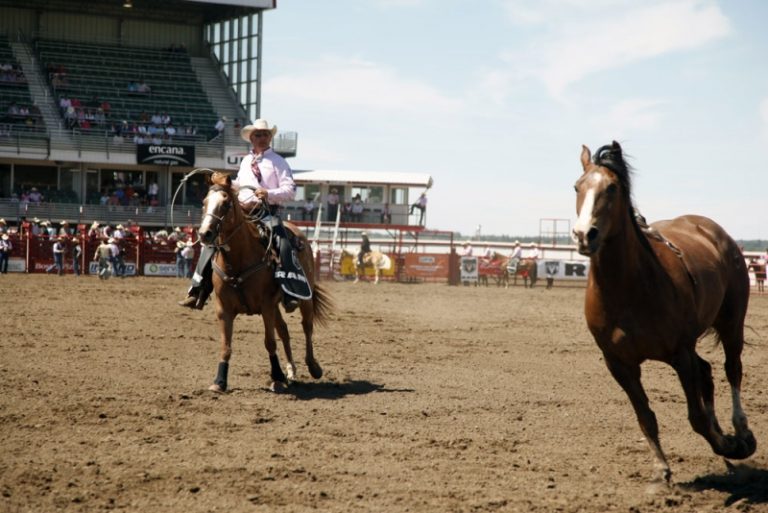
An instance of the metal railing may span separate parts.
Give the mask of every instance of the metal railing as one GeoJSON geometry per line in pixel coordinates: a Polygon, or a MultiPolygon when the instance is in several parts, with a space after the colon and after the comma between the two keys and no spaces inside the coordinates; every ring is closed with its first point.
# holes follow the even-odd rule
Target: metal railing
{"type": "Polygon", "coordinates": [[[171,207],[127,206],[112,206],[85,204],[57,203],[42,202],[38,203],[22,202],[14,199],[2,198],[0,202],[0,218],[16,222],[23,218],[30,220],[36,219],[43,220],[49,220],[57,224],[63,220],[73,223],[82,224],[89,224],[96,220],[101,224],[107,224],[114,225],[124,223],[130,220],[141,226],[150,227],[171,227],[171,220],[177,226],[196,225],[200,223],[201,214],[200,207],[188,205],[174,207],[171,218],[171,207]]]}

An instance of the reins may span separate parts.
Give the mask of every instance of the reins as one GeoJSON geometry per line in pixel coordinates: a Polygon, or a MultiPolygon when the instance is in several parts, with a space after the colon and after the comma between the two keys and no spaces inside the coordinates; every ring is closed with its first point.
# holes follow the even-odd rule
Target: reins
{"type": "MultiPolygon", "coordinates": [[[[207,212],[204,217],[209,216],[216,220],[215,228],[217,232],[216,240],[212,246],[216,252],[220,252],[225,263],[224,270],[216,263],[215,258],[211,260],[212,268],[223,281],[237,291],[240,299],[248,314],[253,313],[247,301],[243,285],[251,276],[270,266],[271,262],[269,258],[272,246],[272,240],[271,233],[266,234],[268,242],[262,259],[234,273],[228,255],[231,250],[229,243],[236,234],[246,225],[255,225],[265,217],[267,210],[265,202],[261,202],[247,214],[243,213],[243,219],[224,237],[221,230],[230,209],[238,208],[233,205],[236,200],[231,192],[219,185],[214,185],[209,192],[219,190],[228,192],[230,197],[225,204],[225,210],[218,215],[207,212]]],[[[267,224],[261,224],[268,229],[267,224]]]]}

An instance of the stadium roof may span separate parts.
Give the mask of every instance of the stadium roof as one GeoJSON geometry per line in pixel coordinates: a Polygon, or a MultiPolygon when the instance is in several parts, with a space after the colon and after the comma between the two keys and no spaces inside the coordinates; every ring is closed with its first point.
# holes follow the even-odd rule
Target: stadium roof
{"type": "Polygon", "coordinates": [[[375,184],[430,188],[434,182],[429,174],[423,173],[385,172],[365,171],[316,170],[294,170],[294,180],[300,183],[307,182],[315,183],[322,182],[337,184],[343,183],[362,184],[375,184]]]}
{"type": "Polygon", "coordinates": [[[101,1],[91,0],[25,0],[21,3],[17,0],[0,0],[0,6],[51,11],[74,12],[80,14],[167,21],[205,23],[247,15],[255,11],[275,8],[275,0],[131,0],[132,8],[124,8],[122,0],[101,1]]]}

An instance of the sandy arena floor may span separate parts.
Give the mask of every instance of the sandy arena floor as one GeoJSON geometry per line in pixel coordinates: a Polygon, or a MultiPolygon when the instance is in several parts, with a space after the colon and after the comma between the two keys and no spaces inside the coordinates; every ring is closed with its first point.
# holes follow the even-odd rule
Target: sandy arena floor
{"type": "MultiPolygon", "coordinates": [[[[267,390],[269,366],[259,317],[243,317],[237,321],[230,375],[231,394],[215,395],[206,390],[215,374],[220,345],[212,307],[186,312],[174,303],[184,295],[186,281],[152,278],[100,281],[92,277],[0,275],[2,330],[0,368],[0,512],[102,511],[161,512],[291,512],[295,511],[456,512],[517,511],[600,512],[649,512],[768,511],[768,296],[752,296],[744,358],[744,405],[759,445],[756,455],[732,473],[689,426],[683,393],[671,368],[653,362],[644,366],[644,381],[660,424],[662,442],[673,468],[674,487],[647,494],[652,460],[627,398],[607,372],[582,318],[583,288],[564,288],[527,290],[426,285],[326,283],[337,305],[329,326],[316,328],[316,355],[326,372],[320,381],[311,380],[303,363],[303,338],[296,314],[289,316],[300,380],[280,395],[267,390]]],[[[730,432],[730,397],[722,366],[722,353],[710,337],[700,342],[700,354],[714,364],[719,419],[730,432]]]]}

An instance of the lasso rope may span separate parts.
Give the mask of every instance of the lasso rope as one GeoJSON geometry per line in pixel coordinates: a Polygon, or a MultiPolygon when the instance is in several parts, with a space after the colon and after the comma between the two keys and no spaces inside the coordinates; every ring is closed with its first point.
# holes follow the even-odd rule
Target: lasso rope
{"type": "MultiPolygon", "coordinates": [[[[196,174],[201,173],[212,174],[215,172],[208,168],[196,168],[184,176],[181,180],[172,198],[170,214],[171,227],[175,226],[173,215],[174,208],[176,199],[178,194],[181,190],[184,185],[188,180],[190,178],[196,174]]],[[[198,233],[197,240],[194,241],[193,246],[201,242],[198,233]]]]}

